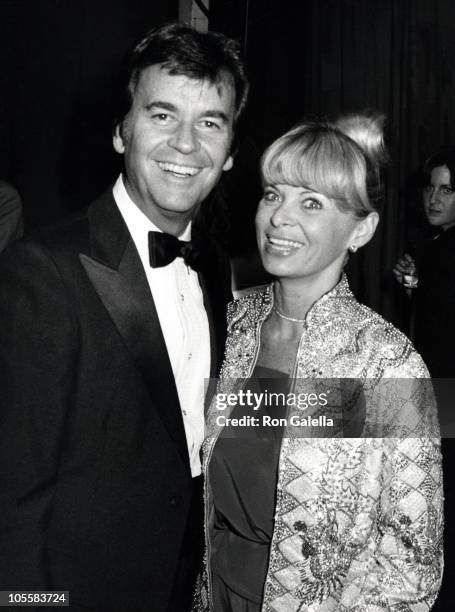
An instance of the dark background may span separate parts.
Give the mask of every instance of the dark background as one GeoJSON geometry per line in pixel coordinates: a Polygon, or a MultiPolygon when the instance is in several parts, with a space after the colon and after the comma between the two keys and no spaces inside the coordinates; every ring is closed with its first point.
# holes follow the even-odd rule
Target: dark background
{"type": "MultiPolygon", "coordinates": [[[[298,120],[374,108],[387,114],[391,163],[386,174],[386,196],[381,225],[373,241],[350,261],[350,280],[358,297],[405,330],[409,319],[408,304],[390,274],[396,259],[405,249],[417,254],[426,230],[419,194],[415,187],[419,167],[429,154],[444,144],[455,144],[455,2],[451,0],[275,0],[210,0],[210,27],[241,40],[251,80],[251,100],[241,132],[241,141],[234,169],[223,178],[222,190],[229,207],[231,227],[228,237],[230,251],[243,275],[241,285],[255,284],[261,277],[252,261],[254,252],[253,216],[259,194],[258,159],[265,146],[298,120]]],[[[87,204],[116,179],[121,160],[112,152],[111,131],[118,66],[133,42],[149,28],[178,17],[178,0],[0,0],[0,177],[12,183],[22,195],[27,230],[53,221],[87,204]]],[[[455,610],[447,585],[441,597],[441,610],[455,610]]],[[[453,575],[451,566],[445,578],[449,584],[453,575]]]]}
{"type": "MultiPolygon", "coordinates": [[[[408,316],[406,304],[390,273],[396,259],[405,250],[418,251],[425,227],[419,195],[412,189],[419,167],[427,155],[443,144],[455,143],[453,112],[455,85],[452,67],[455,55],[455,3],[450,0],[302,0],[293,4],[277,0],[210,0],[210,27],[236,37],[242,42],[252,84],[250,105],[243,127],[241,145],[234,170],[223,178],[231,216],[229,244],[232,255],[248,260],[254,250],[253,216],[259,192],[257,167],[260,154],[273,139],[303,117],[315,118],[370,108],[386,113],[388,120],[388,137],[392,162],[387,172],[385,205],[381,225],[372,243],[353,258],[350,267],[350,280],[359,298],[405,329],[408,316]]],[[[178,17],[178,0],[0,0],[1,51],[0,93],[0,176],[18,188],[24,202],[27,229],[52,221],[90,202],[115,178],[121,164],[111,147],[111,129],[118,68],[127,50],[146,29],[178,17]]],[[[256,282],[256,274],[239,279],[244,286],[256,282]]]]}
{"type": "Polygon", "coordinates": [[[119,66],[126,52],[146,29],[179,16],[177,2],[138,0],[118,1],[98,0],[0,0],[0,38],[1,60],[0,83],[0,176],[9,181],[19,190],[24,202],[26,228],[31,228],[54,220],[90,202],[116,177],[120,162],[112,151],[111,137],[116,81],[119,66]]]}
{"type": "MultiPolygon", "coordinates": [[[[406,249],[417,254],[426,226],[421,209],[421,196],[415,190],[417,172],[428,155],[443,145],[455,142],[454,104],[455,100],[455,3],[451,0],[305,0],[293,3],[275,0],[227,0],[213,3],[212,26],[244,41],[252,87],[243,155],[259,151],[301,118],[329,117],[339,113],[373,109],[385,113],[388,121],[387,138],[391,154],[391,163],[386,175],[386,194],[381,225],[372,243],[355,256],[351,266],[350,278],[358,297],[402,327],[408,316],[403,298],[390,273],[399,255],[406,249]]],[[[245,190],[245,181],[238,180],[239,191],[245,190]]],[[[234,201],[238,205],[242,198],[240,193],[234,201]]],[[[249,199],[243,206],[252,206],[249,199]]],[[[232,174],[239,171],[239,163],[232,174]]]]}

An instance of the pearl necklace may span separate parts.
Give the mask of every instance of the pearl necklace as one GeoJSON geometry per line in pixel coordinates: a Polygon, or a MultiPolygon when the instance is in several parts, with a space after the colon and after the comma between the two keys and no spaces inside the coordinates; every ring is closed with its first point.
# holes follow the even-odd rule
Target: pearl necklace
{"type": "Polygon", "coordinates": [[[292,322],[301,324],[305,324],[305,319],[300,319],[292,317],[287,316],[280,312],[276,306],[273,306],[273,309],[276,314],[282,319],[292,322]]]}

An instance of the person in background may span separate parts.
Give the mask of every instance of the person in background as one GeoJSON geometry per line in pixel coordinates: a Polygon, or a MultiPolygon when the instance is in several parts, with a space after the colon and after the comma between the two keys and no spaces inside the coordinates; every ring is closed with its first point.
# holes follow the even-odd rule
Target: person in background
{"type": "Polygon", "coordinates": [[[405,254],[397,263],[394,270],[396,280],[407,289],[408,295],[412,292],[415,297],[414,330],[414,341],[426,364],[432,377],[437,378],[448,377],[455,378],[455,323],[453,315],[455,311],[455,147],[445,147],[426,159],[423,170],[424,179],[423,198],[424,211],[429,224],[436,230],[436,234],[424,250],[422,258],[418,264],[409,254],[405,254]]]}
{"type": "MultiPolygon", "coordinates": [[[[205,445],[207,565],[200,581],[194,609],[218,612],[256,612],[268,610],[354,611],[367,610],[429,610],[436,598],[442,575],[442,480],[438,428],[430,385],[426,366],[408,339],[388,322],[354,298],[343,270],[348,257],[371,240],[379,219],[376,205],[380,192],[379,170],[384,157],[382,116],[349,115],[331,123],[302,123],[282,136],[267,149],[262,159],[263,194],[255,220],[260,256],[266,270],[275,281],[234,301],[228,309],[228,335],[218,391],[208,416],[208,434],[205,445]],[[279,381],[282,392],[295,396],[338,380],[342,390],[349,379],[358,381],[365,413],[349,437],[336,435],[318,425],[303,432],[294,426],[293,416],[325,414],[324,402],[313,408],[281,410],[284,422],[266,436],[271,408],[267,403],[246,413],[259,418],[257,425],[240,427],[239,418],[229,426],[228,418],[242,416],[241,401],[231,409],[217,403],[244,389],[245,380],[266,392],[270,381],[279,381]]],[[[327,415],[339,405],[330,400],[327,415]]]]}
{"type": "MultiPolygon", "coordinates": [[[[423,356],[432,377],[436,379],[435,385],[443,437],[442,442],[443,467],[445,476],[444,491],[446,517],[451,517],[455,509],[455,489],[452,476],[455,459],[455,446],[453,438],[453,406],[455,370],[455,323],[454,319],[455,305],[455,146],[449,146],[439,150],[426,160],[423,167],[423,207],[428,222],[436,233],[426,245],[419,263],[407,253],[400,259],[394,269],[395,277],[413,300],[414,317],[413,321],[414,339],[417,348],[423,356]]],[[[446,524],[445,551],[445,569],[441,592],[435,610],[445,611],[452,605],[455,574],[455,565],[452,554],[455,532],[452,521],[448,520],[446,524]]]]}
{"type": "Polygon", "coordinates": [[[20,197],[16,190],[5,181],[0,180],[0,254],[9,243],[21,237],[23,233],[23,224],[22,205],[20,197]]]}
{"type": "Polygon", "coordinates": [[[245,105],[248,87],[238,43],[216,32],[200,33],[183,24],[173,23],[150,31],[134,48],[129,62],[124,101],[113,133],[113,147],[123,157],[124,170],[112,187],[86,209],[13,245],[0,259],[0,590],[69,591],[71,610],[181,612],[188,611],[202,548],[202,493],[200,449],[204,434],[204,379],[216,374],[224,345],[226,304],[231,295],[229,262],[208,234],[203,236],[192,227],[193,217],[233,162],[232,145],[236,123],[245,105]]]}

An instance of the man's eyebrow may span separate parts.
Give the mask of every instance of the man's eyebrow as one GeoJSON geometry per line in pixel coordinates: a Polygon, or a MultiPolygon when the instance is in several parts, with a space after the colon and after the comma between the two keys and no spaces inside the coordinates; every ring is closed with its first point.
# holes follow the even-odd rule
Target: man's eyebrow
{"type": "Polygon", "coordinates": [[[227,114],[222,111],[218,110],[207,109],[200,114],[201,117],[210,117],[219,119],[225,123],[228,123],[229,121],[227,114]]]}
{"type": "Polygon", "coordinates": [[[151,102],[145,106],[145,107],[147,111],[152,110],[157,108],[175,112],[177,111],[177,107],[171,103],[164,101],[163,101],[158,100],[151,102]]]}
{"type": "MultiPolygon", "coordinates": [[[[145,105],[146,111],[157,109],[161,109],[166,110],[172,112],[178,112],[178,108],[173,104],[169,102],[159,100],[155,100],[145,105]]],[[[229,119],[228,115],[224,112],[216,109],[207,109],[200,113],[200,117],[209,117],[220,120],[227,125],[229,123],[229,119]]]]}

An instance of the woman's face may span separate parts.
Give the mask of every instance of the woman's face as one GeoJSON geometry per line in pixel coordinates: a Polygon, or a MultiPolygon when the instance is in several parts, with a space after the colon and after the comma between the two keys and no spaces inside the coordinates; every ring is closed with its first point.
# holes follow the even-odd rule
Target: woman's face
{"type": "Polygon", "coordinates": [[[423,195],[424,207],[428,221],[432,226],[441,227],[444,231],[455,224],[455,193],[452,188],[450,171],[446,165],[433,168],[430,177],[430,183],[425,187],[423,195]]]}
{"type": "Polygon", "coordinates": [[[263,264],[267,272],[279,278],[305,278],[312,277],[319,279],[326,277],[329,282],[336,282],[340,275],[343,267],[347,250],[351,244],[355,244],[355,235],[359,221],[352,213],[340,211],[334,200],[307,187],[298,187],[280,184],[266,186],[256,214],[256,231],[259,250],[263,264]]]}

